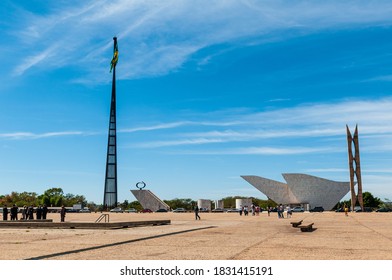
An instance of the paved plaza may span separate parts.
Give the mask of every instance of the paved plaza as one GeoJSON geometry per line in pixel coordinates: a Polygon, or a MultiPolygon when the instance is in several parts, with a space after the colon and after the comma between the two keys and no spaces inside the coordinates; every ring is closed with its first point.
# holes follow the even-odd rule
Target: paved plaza
{"type": "MultiPolygon", "coordinates": [[[[213,259],[224,260],[294,260],[392,260],[392,213],[350,213],[348,217],[341,213],[330,212],[318,213],[293,213],[292,218],[278,219],[277,214],[262,213],[258,216],[241,216],[237,213],[200,213],[201,221],[194,221],[194,213],[110,213],[110,222],[170,219],[171,225],[152,226],[118,229],[35,229],[31,228],[17,229],[0,229],[1,239],[0,259],[5,260],[39,259],[83,260],[128,260],[132,259],[143,260],[209,260],[213,259]],[[289,222],[303,220],[303,224],[314,223],[315,230],[311,232],[302,232],[297,228],[293,228],[289,222]]],[[[69,213],[65,220],[69,222],[93,222],[101,213],[69,213]]],[[[48,218],[59,222],[59,214],[49,214],[48,218]]]]}

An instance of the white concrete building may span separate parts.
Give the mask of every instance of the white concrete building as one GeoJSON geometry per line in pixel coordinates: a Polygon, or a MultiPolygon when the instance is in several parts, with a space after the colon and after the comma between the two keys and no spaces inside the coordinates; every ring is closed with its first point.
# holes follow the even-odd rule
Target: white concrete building
{"type": "Polygon", "coordinates": [[[245,206],[247,206],[250,211],[250,208],[252,204],[253,203],[251,198],[243,198],[241,199],[236,199],[236,208],[239,209],[245,206]]]}
{"type": "Polygon", "coordinates": [[[304,174],[285,174],[282,174],[287,183],[283,183],[258,176],[241,176],[241,177],[278,204],[309,204],[310,208],[321,206],[326,210],[331,210],[350,190],[350,182],[338,182],[304,174]]]}

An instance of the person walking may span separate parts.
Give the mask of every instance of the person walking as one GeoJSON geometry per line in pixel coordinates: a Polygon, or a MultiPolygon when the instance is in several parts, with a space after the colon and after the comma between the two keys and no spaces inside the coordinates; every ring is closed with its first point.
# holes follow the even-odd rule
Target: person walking
{"type": "Polygon", "coordinates": [[[199,219],[200,220],[201,219],[198,213],[199,213],[199,208],[197,204],[194,209],[195,215],[195,219],[198,220],[199,219]]]}
{"type": "Polygon", "coordinates": [[[4,205],[3,210],[3,219],[4,221],[8,220],[8,210],[7,206],[4,205]]]}
{"type": "Polygon", "coordinates": [[[248,207],[246,204],[244,207],[244,216],[248,216],[248,207]]]}
{"type": "Polygon", "coordinates": [[[66,213],[66,209],[65,209],[64,205],[62,205],[60,213],[61,218],[61,222],[64,222],[65,220],[66,213]]]}
{"type": "Polygon", "coordinates": [[[345,216],[348,216],[348,210],[349,210],[347,205],[345,203],[343,207],[344,208],[345,216]]]}
{"type": "Polygon", "coordinates": [[[292,210],[290,206],[288,206],[287,209],[287,218],[291,218],[292,216],[292,210]]]}
{"type": "Polygon", "coordinates": [[[283,210],[284,212],[283,206],[284,205],[280,204],[277,209],[278,214],[278,218],[284,218],[284,217],[283,210]]]}

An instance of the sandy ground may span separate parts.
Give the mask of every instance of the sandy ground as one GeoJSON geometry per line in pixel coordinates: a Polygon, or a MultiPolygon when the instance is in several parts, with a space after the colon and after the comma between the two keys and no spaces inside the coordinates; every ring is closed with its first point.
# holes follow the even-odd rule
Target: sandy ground
{"type": "MultiPolygon", "coordinates": [[[[113,230],[67,229],[0,229],[1,238],[0,243],[0,260],[38,259],[87,260],[128,260],[132,259],[143,260],[237,260],[264,260],[310,260],[392,260],[392,213],[350,213],[348,217],[341,213],[330,212],[318,213],[294,213],[292,218],[278,219],[276,213],[267,214],[263,213],[258,216],[240,216],[236,213],[200,213],[201,221],[195,221],[193,213],[147,213],[143,214],[127,213],[110,213],[110,221],[131,221],[165,219],[171,219],[171,225],[130,228],[113,230]],[[313,222],[316,230],[312,232],[302,232],[297,228],[293,228],[289,223],[303,219],[305,224],[313,222]]],[[[94,222],[101,213],[67,213],[66,221],[94,222]]],[[[59,214],[49,214],[48,218],[59,222],[59,214]]]]}

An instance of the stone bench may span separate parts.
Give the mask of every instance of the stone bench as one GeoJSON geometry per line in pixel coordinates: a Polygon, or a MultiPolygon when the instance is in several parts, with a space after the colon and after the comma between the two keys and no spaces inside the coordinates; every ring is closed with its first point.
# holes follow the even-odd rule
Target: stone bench
{"type": "Polygon", "coordinates": [[[299,225],[298,228],[300,228],[302,232],[309,232],[313,231],[313,227],[314,223],[310,223],[312,224],[304,225],[299,225]]]}
{"type": "Polygon", "coordinates": [[[292,227],[297,227],[302,224],[302,221],[304,220],[301,220],[297,222],[291,222],[292,227]]]}

